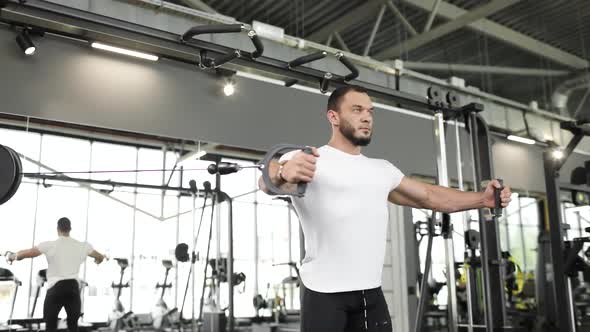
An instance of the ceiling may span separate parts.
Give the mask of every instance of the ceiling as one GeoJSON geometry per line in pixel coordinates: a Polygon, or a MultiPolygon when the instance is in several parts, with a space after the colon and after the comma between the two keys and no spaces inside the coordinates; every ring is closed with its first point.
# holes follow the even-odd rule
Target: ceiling
{"type": "MultiPolygon", "coordinates": [[[[463,77],[467,84],[487,92],[525,103],[536,100],[541,108],[551,110],[551,95],[562,81],[587,73],[590,56],[590,0],[440,0],[430,31],[424,32],[435,0],[172,0],[172,2],[233,17],[239,21],[249,23],[255,20],[284,28],[286,34],[324,43],[365,56],[366,49],[381,12],[381,20],[367,55],[378,60],[391,60],[398,58],[419,66],[414,70],[444,79],[453,76],[463,77]],[[419,68],[420,63],[435,63],[437,70],[419,68]],[[466,71],[461,65],[475,65],[477,70],[466,71]],[[509,67],[509,74],[498,72],[497,67],[509,67]],[[532,74],[523,69],[540,69],[532,74]]],[[[568,105],[570,115],[586,113],[590,116],[590,98],[583,98],[588,89],[584,87],[572,92],[568,105]]]]}

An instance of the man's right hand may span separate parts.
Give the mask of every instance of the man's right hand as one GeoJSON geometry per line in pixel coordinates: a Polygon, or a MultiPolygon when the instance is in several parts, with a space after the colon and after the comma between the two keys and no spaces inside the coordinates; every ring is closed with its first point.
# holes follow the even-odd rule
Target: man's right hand
{"type": "Polygon", "coordinates": [[[91,250],[93,251],[88,255],[93,258],[94,258],[94,261],[97,265],[102,263],[106,256],[102,254],[95,250],[91,250]]]}
{"type": "Polygon", "coordinates": [[[97,265],[101,264],[105,258],[105,256],[101,254],[100,256],[95,258],[94,261],[97,265]]]}
{"type": "Polygon", "coordinates": [[[282,178],[289,183],[294,184],[302,182],[311,182],[315,174],[317,158],[319,154],[316,148],[312,148],[312,154],[308,154],[302,151],[295,153],[291,159],[283,163],[283,169],[281,173],[282,178]]]}

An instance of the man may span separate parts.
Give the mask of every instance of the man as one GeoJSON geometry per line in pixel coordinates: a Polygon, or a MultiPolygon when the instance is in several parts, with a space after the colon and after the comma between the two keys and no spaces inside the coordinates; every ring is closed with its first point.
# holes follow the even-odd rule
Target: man
{"type": "Polygon", "coordinates": [[[45,300],[43,313],[47,332],[57,331],[58,315],[62,307],[66,309],[68,330],[73,332],[78,330],[78,321],[81,309],[80,289],[78,278],[80,265],[84,262],[87,256],[94,258],[95,263],[100,264],[106,257],[97,251],[88,243],[78,241],[70,237],[71,223],[68,218],[60,218],[57,224],[58,240],[43,242],[33,248],[19,251],[7,257],[10,262],[27,258],[33,258],[45,254],[48,263],[47,276],[47,292],[45,300]]]}
{"type": "MultiPolygon", "coordinates": [[[[384,262],[388,216],[388,202],[400,205],[446,212],[453,212],[495,206],[494,188],[501,188],[497,180],[491,181],[484,192],[464,192],[444,187],[422,183],[404,176],[402,172],[388,161],[368,158],[361,154],[361,148],[371,142],[374,110],[371,99],[362,87],[347,86],[334,90],[328,101],[327,118],[333,131],[329,144],[313,150],[312,154],[296,151],[287,154],[278,162],[270,163],[269,172],[273,183],[288,191],[294,191],[298,182],[308,183],[305,198],[293,198],[293,203],[298,213],[305,238],[305,254],[300,271],[303,286],[301,300],[302,311],[301,332],[327,331],[392,331],[391,319],[381,288],[382,267],[384,262]]],[[[507,187],[501,191],[502,206],[506,207],[510,201],[511,190],[507,187]]],[[[261,190],[268,192],[261,178],[259,182],[261,190]]]]}

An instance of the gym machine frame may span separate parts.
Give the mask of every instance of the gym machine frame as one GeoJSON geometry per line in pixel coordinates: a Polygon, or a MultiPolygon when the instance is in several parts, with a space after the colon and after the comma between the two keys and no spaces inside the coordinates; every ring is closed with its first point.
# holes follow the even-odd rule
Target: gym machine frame
{"type": "MultiPolygon", "coordinates": [[[[502,214],[502,208],[496,208],[489,214],[486,209],[479,209],[479,222],[481,237],[480,257],[476,257],[475,253],[477,248],[466,242],[465,259],[470,261],[470,265],[477,260],[482,269],[484,287],[483,294],[479,294],[475,282],[476,276],[473,268],[467,269],[467,289],[468,323],[460,325],[472,331],[475,326],[485,324],[486,331],[495,331],[509,329],[506,325],[505,300],[504,292],[494,291],[499,289],[503,290],[504,280],[497,220],[502,214]],[[483,298],[485,302],[484,308],[479,308],[478,299],[483,298]],[[479,314],[483,310],[484,318],[479,314]]],[[[460,154],[460,140],[458,130],[458,119],[463,117],[469,135],[474,164],[474,192],[483,190],[481,183],[483,179],[493,179],[492,159],[489,138],[489,129],[485,121],[478,113],[483,111],[483,106],[479,104],[469,104],[461,108],[452,111],[436,110],[434,116],[434,127],[435,149],[437,165],[437,181],[440,186],[449,186],[446,151],[445,120],[455,119],[457,148],[460,154]]],[[[445,263],[447,271],[448,305],[448,323],[449,331],[457,331],[459,326],[456,293],[454,250],[450,218],[438,218],[433,214],[432,221],[437,220],[441,223],[445,246],[445,263]]],[[[457,97],[452,94],[448,94],[445,101],[437,89],[430,88],[428,94],[430,103],[434,106],[441,106],[446,102],[451,105],[458,103],[457,97]]],[[[416,331],[420,330],[422,319],[419,315],[424,312],[421,304],[416,321],[416,331]]],[[[462,170],[458,163],[459,185],[462,189],[462,170]]],[[[428,297],[427,287],[421,287],[421,298],[428,297]]],[[[469,236],[469,222],[465,222],[465,239],[469,236]]],[[[428,275],[424,273],[423,280],[427,279],[428,275]]]]}
{"type": "Polygon", "coordinates": [[[552,154],[552,149],[545,150],[543,154],[543,160],[547,197],[548,229],[544,229],[540,236],[546,235],[549,241],[549,253],[544,252],[547,248],[539,244],[539,254],[541,258],[548,254],[551,260],[547,262],[541,259],[538,276],[545,276],[550,273],[553,277],[553,281],[547,278],[542,281],[547,286],[537,290],[543,291],[538,296],[542,297],[543,305],[539,314],[545,316],[550,326],[554,331],[571,332],[576,331],[576,322],[572,294],[571,283],[565,274],[563,229],[562,224],[562,210],[560,197],[561,185],[559,180],[560,170],[581,140],[586,136],[590,136],[590,129],[582,126],[589,122],[583,121],[576,121],[572,122],[561,122],[560,128],[571,132],[573,136],[563,151],[563,158],[555,159],[552,154]],[[550,265],[552,271],[546,271],[546,263],[550,265]]]}

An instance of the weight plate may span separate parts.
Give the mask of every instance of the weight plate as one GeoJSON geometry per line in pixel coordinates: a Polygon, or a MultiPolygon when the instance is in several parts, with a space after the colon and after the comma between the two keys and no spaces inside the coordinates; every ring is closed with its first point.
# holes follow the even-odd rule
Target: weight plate
{"type": "Polygon", "coordinates": [[[17,162],[8,148],[0,145],[0,204],[2,204],[11,198],[8,195],[12,188],[14,184],[17,177],[17,162]]]}
{"type": "Polygon", "coordinates": [[[12,198],[17,191],[21,183],[22,179],[22,163],[20,157],[16,151],[11,148],[5,146],[5,148],[9,150],[12,154],[13,157],[16,162],[16,171],[15,180],[11,189],[8,193],[4,198],[5,199],[0,200],[0,204],[2,204],[12,198]]]}

